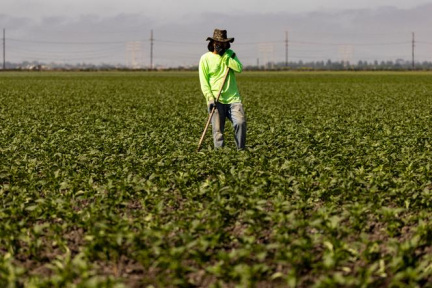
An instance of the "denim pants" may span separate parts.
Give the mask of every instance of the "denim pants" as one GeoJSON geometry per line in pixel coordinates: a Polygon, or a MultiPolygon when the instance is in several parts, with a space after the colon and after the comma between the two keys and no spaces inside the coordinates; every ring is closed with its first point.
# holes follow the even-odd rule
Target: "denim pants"
{"type": "Polygon", "coordinates": [[[217,104],[217,108],[212,118],[212,129],[213,133],[214,147],[217,148],[223,147],[224,143],[224,133],[226,118],[230,120],[233,125],[234,129],[234,133],[235,141],[237,148],[241,150],[245,148],[246,136],[246,120],[244,111],[242,103],[223,104],[218,102],[217,104]]]}

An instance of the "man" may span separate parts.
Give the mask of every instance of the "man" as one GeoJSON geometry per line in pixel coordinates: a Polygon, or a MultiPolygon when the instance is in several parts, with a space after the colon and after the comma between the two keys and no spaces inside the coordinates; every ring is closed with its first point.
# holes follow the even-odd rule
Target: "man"
{"type": "Polygon", "coordinates": [[[230,49],[230,43],[234,43],[234,38],[227,38],[227,31],[223,30],[215,29],[213,37],[208,37],[206,41],[210,41],[208,45],[208,52],[201,57],[199,65],[199,75],[201,88],[207,102],[209,112],[216,106],[216,110],[212,118],[212,125],[214,144],[215,149],[224,146],[224,131],[226,119],[230,120],[233,124],[237,149],[241,150],[245,149],[246,135],[246,120],[241,97],[236,83],[235,72],[240,73],[242,70],[242,65],[234,52],[230,49]],[[221,87],[224,76],[229,67],[230,70],[223,88],[218,102],[216,102],[216,97],[221,87]]]}

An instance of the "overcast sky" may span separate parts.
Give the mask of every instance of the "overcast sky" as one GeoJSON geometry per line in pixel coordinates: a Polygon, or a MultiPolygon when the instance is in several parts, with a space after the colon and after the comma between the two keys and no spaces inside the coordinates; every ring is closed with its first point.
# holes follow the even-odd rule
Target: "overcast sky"
{"type": "Polygon", "coordinates": [[[298,1],[276,0],[233,0],[229,1],[177,0],[73,0],[0,0],[0,26],[7,29],[7,53],[9,61],[36,60],[47,62],[53,61],[74,63],[78,62],[97,63],[104,62],[125,64],[133,58],[143,65],[149,65],[150,30],[154,29],[154,63],[165,66],[194,65],[206,50],[205,37],[211,36],[214,28],[224,28],[228,30],[228,36],[236,38],[233,48],[245,64],[255,64],[258,58],[262,61],[285,61],[285,31],[289,31],[290,61],[327,60],[340,60],[347,56],[351,61],[366,60],[383,60],[410,59],[411,50],[411,32],[416,32],[418,60],[432,61],[432,1],[418,0],[304,0],[298,1]],[[141,44],[130,44],[137,40],[141,44]]]}
{"type": "Polygon", "coordinates": [[[368,9],[389,6],[406,9],[416,7],[423,4],[432,2],[425,0],[309,0],[298,0],[294,1],[280,0],[221,0],[215,1],[193,0],[0,0],[0,10],[2,14],[30,17],[36,19],[43,17],[61,16],[70,17],[88,14],[93,14],[101,16],[111,16],[123,13],[135,13],[147,16],[158,22],[170,21],[171,16],[175,19],[184,15],[209,12],[228,14],[251,13],[278,13],[282,12],[299,13],[323,10],[368,9]]]}

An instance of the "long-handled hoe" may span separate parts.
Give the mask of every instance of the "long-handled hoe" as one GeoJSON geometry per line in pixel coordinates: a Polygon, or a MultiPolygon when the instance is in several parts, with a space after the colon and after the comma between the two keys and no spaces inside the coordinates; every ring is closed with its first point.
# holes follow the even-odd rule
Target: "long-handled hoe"
{"type": "Polygon", "coordinates": [[[199,142],[197,150],[198,153],[200,149],[205,136],[207,131],[213,115],[217,108],[216,106],[221,94],[221,92],[224,86],[228,75],[230,71],[230,68],[228,67],[226,72],[225,73],[221,87],[219,90],[216,100],[215,105],[214,105],[212,110],[211,111],[202,135],[199,142]]]}

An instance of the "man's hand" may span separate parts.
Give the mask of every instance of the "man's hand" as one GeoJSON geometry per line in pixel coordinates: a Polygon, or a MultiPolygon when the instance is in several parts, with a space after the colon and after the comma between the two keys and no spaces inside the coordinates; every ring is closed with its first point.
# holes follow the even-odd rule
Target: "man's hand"
{"type": "Polygon", "coordinates": [[[224,54],[226,50],[223,46],[224,45],[220,43],[216,43],[214,46],[214,48],[217,54],[220,54],[218,55],[223,56],[223,54],[224,54]]]}
{"type": "Polygon", "coordinates": [[[210,101],[209,104],[209,112],[211,112],[212,111],[214,107],[218,107],[216,105],[216,103],[214,99],[210,101]]]}
{"type": "Polygon", "coordinates": [[[224,60],[227,66],[229,62],[230,57],[231,59],[235,59],[236,55],[236,53],[231,50],[228,50],[225,54],[224,56],[224,60]]]}

